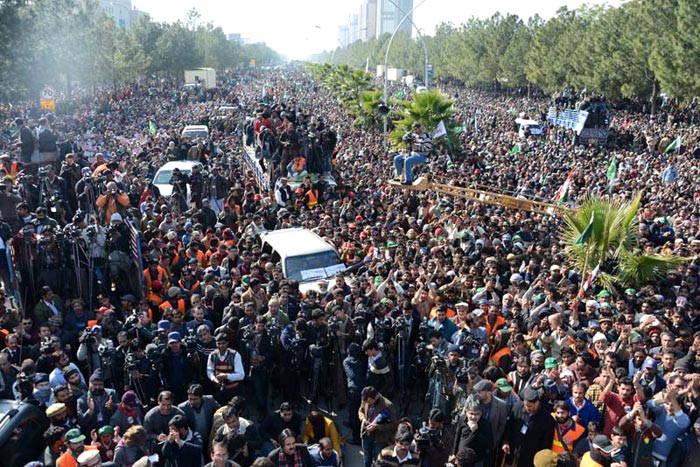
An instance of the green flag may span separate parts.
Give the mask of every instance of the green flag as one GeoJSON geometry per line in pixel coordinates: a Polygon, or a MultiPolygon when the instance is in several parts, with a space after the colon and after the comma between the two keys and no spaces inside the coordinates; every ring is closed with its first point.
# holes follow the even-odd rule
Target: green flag
{"type": "Polygon", "coordinates": [[[149,132],[151,135],[155,135],[157,132],[157,128],[154,122],[153,121],[149,121],[149,132]]]}
{"type": "Polygon", "coordinates": [[[618,157],[614,156],[613,157],[607,171],[607,176],[608,180],[612,183],[615,179],[616,178],[617,166],[617,158],[618,157]]]}
{"type": "Polygon", "coordinates": [[[402,98],[405,94],[406,93],[402,90],[401,90],[397,92],[391,97],[398,98],[396,99],[402,98]]]}
{"type": "Polygon", "coordinates": [[[454,128],[454,132],[455,134],[459,134],[465,131],[465,127],[462,125],[460,126],[455,126],[454,128]]]}
{"type": "Polygon", "coordinates": [[[595,215],[595,212],[592,212],[590,220],[587,226],[575,242],[574,245],[581,246],[585,244],[592,235],[593,224],[595,215]]]}
{"type": "Polygon", "coordinates": [[[513,156],[518,155],[516,154],[520,153],[521,148],[519,143],[516,143],[512,148],[510,152],[510,155],[513,156]]]}
{"type": "Polygon", "coordinates": [[[681,138],[679,135],[674,141],[669,144],[665,150],[665,154],[675,150],[679,150],[682,142],[681,138]]]}

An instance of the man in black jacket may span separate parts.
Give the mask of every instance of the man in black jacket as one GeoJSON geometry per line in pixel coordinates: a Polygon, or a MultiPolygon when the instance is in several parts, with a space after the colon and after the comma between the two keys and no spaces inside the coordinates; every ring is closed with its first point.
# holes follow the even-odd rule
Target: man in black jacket
{"type": "Polygon", "coordinates": [[[195,467],[202,466],[202,453],[203,445],[202,438],[200,434],[191,430],[186,418],[181,415],[176,415],[169,421],[169,432],[166,439],[161,443],[161,447],[164,463],[163,465],[167,467],[177,467],[182,466],[195,467]]]}
{"type": "Polygon", "coordinates": [[[512,413],[507,425],[502,449],[508,456],[515,455],[519,458],[519,467],[534,467],[533,460],[536,453],[544,449],[551,449],[554,436],[554,419],[543,409],[538,392],[530,388],[526,388],[522,394],[523,401],[516,403],[513,408],[512,413]]]}
{"type": "Polygon", "coordinates": [[[202,385],[198,384],[192,384],[189,388],[187,394],[188,400],[177,405],[185,414],[189,426],[202,435],[204,445],[208,446],[209,442],[208,438],[211,430],[214,414],[220,406],[216,400],[210,395],[204,395],[204,389],[202,385]]]}
{"type": "Polygon", "coordinates": [[[281,432],[286,429],[290,429],[295,433],[301,433],[302,425],[302,418],[300,414],[293,411],[292,405],[287,402],[283,402],[280,406],[279,410],[268,414],[263,421],[260,429],[260,433],[263,439],[263,446],[261,454],[266,455],[275,448],[272,440],[276,441],[281,432]]]}
{"type": "Polygon", "coordinates": [[[493,457],[493,436],[490,424],[486,419],[482,417],[483,409],[480,403],[475,398],[467,402],[465,409],[465,416],[458,424],[455,432],[453,453],[456,454],[460,451],[469,448],[475,451],[479,459],[483,459],[482,465],[486,466],[492,465],[493,457]]]}

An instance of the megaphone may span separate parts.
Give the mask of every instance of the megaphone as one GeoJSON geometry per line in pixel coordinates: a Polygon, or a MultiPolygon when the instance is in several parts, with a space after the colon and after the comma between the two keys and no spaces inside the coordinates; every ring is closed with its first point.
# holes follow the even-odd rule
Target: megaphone
{"type": "Polygon", "coordinates": [[[377,112],[381,115],[387,115],[389,112],[389,107],[382,101],[380,101],[376,108],[377,112]]]}

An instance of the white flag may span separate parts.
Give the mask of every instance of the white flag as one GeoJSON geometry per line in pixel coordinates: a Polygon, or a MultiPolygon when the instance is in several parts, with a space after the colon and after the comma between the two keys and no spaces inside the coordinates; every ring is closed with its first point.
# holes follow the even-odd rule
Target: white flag
{"type": "Polygon", "coordinates": [[[433,135],[433,138],[438,138],[447,134],[447,132],[443,121],[441,120],[438,124],[436,129],[433,135]]]}

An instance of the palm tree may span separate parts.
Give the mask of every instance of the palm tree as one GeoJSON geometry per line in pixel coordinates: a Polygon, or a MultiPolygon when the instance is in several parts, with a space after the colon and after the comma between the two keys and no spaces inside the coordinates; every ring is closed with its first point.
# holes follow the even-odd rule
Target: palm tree
{"type": "Polygon", "coordinates": [[[667,272],[685,260],[679,257],[645,253],[640,250],[638,237],[639,223],[637,214],[640,206],[641,194],[637,194],[633,201],[609,200],[593,196],[588,198],[574,211],[568,211],[564,213],[565,228],[561,236],[566,245],[564,250],[571,265],[577,270],[587,274],[599,264],[601,271],[595,280],[606,288],[617,286],[624,287],[640,287],[665,276],[667,272]],[[587,228],[591,222],[590,237],[585,240],[587,228]]]}
{"type": "Polygon", "coordinates": [[[446,128],[447,135],[434,141],[435,146],[451,149],[457,148],[459,143],[456,131],[456,124],[453,117],[456,111],[453,106],[454,101],[443,94],[438,90],[430,90],[419,93],[413,93],[411,101],[399,102],[402,107],[399,112],[400,119],[394,122],[394,129],[389,135],[390,142],[396,147],[401,146],[403,135],[410,130],[413,122],[419,122],[428,133],[432,133],[442,120],[446,128]]]}
{"type": "MultiPolygon", "coordinates": [[[[366,90],[361,93],[357,109],[356,117],[353,123],[356,126],[367,129],[381,130],[383,125],[384,115],[379,110],[382,105],[386,104],[383,100],[383,92],[378,90],[366,90]]],[[[398,102],[393,99],[389,99],[387,111],[398,102]]],[[[390,114],[389,118],[392,118],[390,114]]]]}

